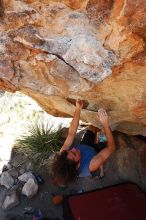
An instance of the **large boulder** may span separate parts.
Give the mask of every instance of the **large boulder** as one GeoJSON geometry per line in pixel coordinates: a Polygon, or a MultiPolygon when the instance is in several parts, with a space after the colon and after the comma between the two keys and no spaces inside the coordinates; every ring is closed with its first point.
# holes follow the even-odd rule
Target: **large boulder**
{"type": "Polygon", "coordinates": [[[125,182],[129,182],[128,181],[136,183],[145,193],[146,191],[146,138],[141,136],[133,136],[127,135],[123,133],[118,132],[114,132],[114,134],[116,145],[116,150],[112,156],[107,162],[105,165],[105,171],[108,170],[106,177],[107,178],[107,182],[109,183],[111,178],[113,183],[117,182],[118,183],[125,182]]]}
{"type": "Polygon", "coordinates": [[[65,117],[73,115],[74,109],[75,99],[79,98],[84,100],[85,105],[81,115],[81,119],[98,126],[96,115],[99,108],[103,107],[108,111],[112,128],[130,134],[140,134],[146,136],[146,55],[145,45],[146,35],[146,4],[145,0],[140,0],[136,1],[128,0],[115,1],[111,0],[106,1],[100,0],[64,0],[60,1],[54,0],[0,0],[0,89],[13,92],[20,91],[36,100],[43,109],[52,115],[65,117]]]}

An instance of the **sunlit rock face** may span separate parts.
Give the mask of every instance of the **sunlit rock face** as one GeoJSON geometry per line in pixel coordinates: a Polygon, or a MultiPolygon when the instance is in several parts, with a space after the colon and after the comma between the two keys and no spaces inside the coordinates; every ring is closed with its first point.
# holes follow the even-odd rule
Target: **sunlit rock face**
{"type": "Polygon", "coordinates": [[[36,100],[44,110],[53,115],[66,117],[73,115],[75,102],[77,98],[84,100],[84,109],[82,110],[81,119],[94,125],[100,126],[96,117],[98,109],[102,107],[106,109],[110,117],[111,128],[130,134],[141,134],[146,136],[146,52],[145,48],[146,32],[146,4],[145,0],[131,1],[133,0],[123,0],[119,1],[109,0],[105,1],[101,0],[64,0],[60,1],[54,0],[0,0],[0,89],[2,89],[14,92],[18,90],[36,100]]]}

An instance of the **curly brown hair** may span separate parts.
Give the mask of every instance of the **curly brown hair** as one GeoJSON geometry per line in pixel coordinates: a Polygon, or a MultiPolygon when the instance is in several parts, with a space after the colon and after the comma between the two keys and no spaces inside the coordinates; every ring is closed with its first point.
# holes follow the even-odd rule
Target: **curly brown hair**
{"type": "Polygon", "coordinates": [[[60,153],[55,153],[53,157],[50,161],[50,173],[52,177],[53,181],[54,184],[59,185],[66,185],[76,180],[78,173],[76,166],[76,162],[72,160],[67,158],[68,151],[63,151],[60,153]]]}

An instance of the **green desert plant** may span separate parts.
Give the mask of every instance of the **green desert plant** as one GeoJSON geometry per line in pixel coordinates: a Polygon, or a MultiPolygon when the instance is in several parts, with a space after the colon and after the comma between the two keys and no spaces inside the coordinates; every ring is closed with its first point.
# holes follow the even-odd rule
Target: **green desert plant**
{"type": "Polygon", "coordinates": [[[16,145],[22,147],[28,148],[32,150],[32,152],[41,154],[40,155],[41,159],[43,158],[44,159],[49,157],[52,152],[58,151],[61,144],[61,139],[62,127],[60,124],[57,129],[53,129],[53,125],[48,124],[50,123],[45,124],[41,121],[36,123],[33,123],[28,129],[28,134],[22,136],[16,140],[16,145]]]}

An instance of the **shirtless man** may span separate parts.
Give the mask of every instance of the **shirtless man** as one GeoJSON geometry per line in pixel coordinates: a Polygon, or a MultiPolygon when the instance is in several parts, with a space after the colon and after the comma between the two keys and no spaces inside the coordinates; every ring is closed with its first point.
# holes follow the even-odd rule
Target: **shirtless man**
{"type": "Polygon", "coordinates": [[[78,177],[76,176],[84,177],[92,175],[97,169],[101,167],[114,151],[115,149],[115,144],[113,136],[110,128],[107,114],[104,109],[99,109],[97,115],[98,119],[102,125],[104,133],[106,137],[106,146],[101,149],[95,148],[94,142],[96,135],[97,130],[100,130],[93,126],[89,126],[82,139],[80,144],[74,147],[71,147],[75,137],[79,123],[80,115],[83,106],[83,102],[80,100],[76,100],[76,109],[69,130],[68,135],[62,147],[61,148],[59,153],[56,153],[51,162],[51,167],[50,167],[53,180],[55,184],[60,185],[66,185],[74,181],[78,177]]]}

